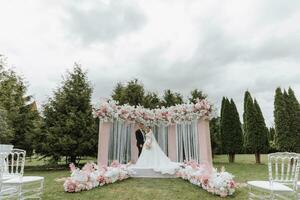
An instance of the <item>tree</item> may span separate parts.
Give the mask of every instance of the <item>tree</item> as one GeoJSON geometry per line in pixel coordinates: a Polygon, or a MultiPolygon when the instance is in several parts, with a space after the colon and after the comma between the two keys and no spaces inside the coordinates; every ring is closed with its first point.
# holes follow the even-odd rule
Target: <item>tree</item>
{"type": "Polygon", "coordinates": [[[150,93],[146,93],[148,94],[144,96],[143,102],[143,106],[146,108],[152,109],[160,107],[161,101],[160,103],[160,99],[157,94],[153,92],[148,92],[150,93]]]}
{"type": "Polygon", "coordinates": [[[12,137],[5,137],[11,139],[5,142],[13,144],[15,148],[20,148],[26,150],[26,155],[29,156],[33,153],[33,145],[34,143],[32,139],[37,129],[38,129],[36,121],[39,119],[39,113],[32,111],[30,102],[32,98],[26,94],[27,88],[22,78],[18,75],[12,70],[8,68],[6,58],[1,57],[0,60],[0,107],[6,111],[1,113],[7,113],[3,115],[5,115],[7,126],[10,127],[11,133],[12,137]]]}
{"type": "Polygon", "coordinates": [[[121,105],[125,104],[124,93],[125,87],[121,84],[123,83],[117,83],[117,84],[113,91],[113,94],[111,95],[113,100],[117,101],[119,105],[121,105]]]}
{"type": "Polygon", "coordinates": [[[258,103],[256,99],[254,99],[254,106],[256,114],[256,125],[257,131],[256,135],[257,139],[257,148],[256,146],[257,151],[255,153],[258,160],[257,164],[258,163],[260,163],[260,153],[267,153],[268,149],[269,149],[268,134],[268,129],[265,123],[265,120],[263,116],[262,112],[258,103]]]}
{"type": "Polygon", "coordinates": [[[210,120],[210,131],[211,141],[211,145],[213,156],[221,151],[220,146],[220,119],[221,121],[220,117],[216,117],[210,120]]]}
{"type": "Polygon", "coordinates": [[[275,123],[276,139],[277,139],[276,143],[278,147],[279,150],[284,151],[289,151],[291,150],[290,143],[292,138],[290,137],[289,136],[289,115],[286,108],[287,107],[285,98],[282,92],[281,88],[277,88],[275,92],[274,107],[274,119],[275,123]]]}
{"type": "Polygon", "coordinates": [[[8,124],[7,113],[5,109],[0,108],[0,140],[2,144],[7,144],[11,142],[13,138],[13,133],[11,127],[10,128],[8,124]]]}
{"type": "Polygon", "coordinates": [[[144,86],[140,83],[139,83],[137,79],[135,79],[128,82],[126,87],[124,89],[124,103],[135,106],[142,105],[144,97],[144,86]]]}
{"type": "Polygon", "coordinates": [[[162,104],[164,107],[168,107],[183,103],[183,98],[181,94],[175,92],[174,94],[170,89],[166,90],[165,89],[164,94],[162,100],[162,104]]]}
{"type": "Polygon", "coordinates": [[[194,103],[195,104],[197,100],[198,99],[203,100],[201,99],[206,99],[207,97],[207,95],[203,93],[203,92],[197,89],[193,89],[195,90],[192,90],[190,94],[191,96],[189,97],[189,101],[190,103],[194,103]]]}
{"type": "Polygon", "coordinates": [[[252,97],[248,91],[245,92],[244,104],[244,108],[245,108],[243,116],[244,116],[244,145],[246,149],[250,152],[255,154],[256,162],[256,163],[260,163],[260,155],[263,151],[264,153],[268,147],[267,132],[268,131],[266,127],[264,119],[260,108],[256,100],[253,101],[252,97]]]}
{"type": "Polygon", "coordinates": [[[63,156],[67,157],[70,161],[75,163],[80,160],[80,156],[95,155],[97,143],[97,133],[95,125],[95,121],[93,117],[91,101],[92,89],[88,81],[86,72],[83,71],[80,65],[75,64],[73,70],[67,74],[66,78],[62,82],[62,86],[56,91],[54,93],[53,97],[48,100],[43,109],[44,118],[43,131],[44,134],[39,137],[41,146],[40,144],[37,149],[39,153],[46,157],[51,157],[57,161],[63,156]]]}
{"type": "Polygon", "coordinates": [[[291,151],[300,152],[300,106],[298,101],[295,95],[293,89],[289,88],[287,93],[284,89],[283,94],[280,88],[277,88],[275,93],[274,110],[275,127],[276,135],[276,143],[279,150],[284,151],[291,151]]]}
{"type": "Polygon", "coordinates": [[[293,141],[292,146],[290,151],[299,152],[300,152],[300,105],[295,95],[293,90],[289,87],[288,92],[287,105],[289,105],[288,108],[290,126],[289,131],[290,131],[290,135],[293,139],[293,141]]]}
{"type": "Polygon", "coordinates": [[[224,106],[221,110],[221,116],[222,114],[221,123],[221,139],[222,149],[223,153],[225,153],[229,155],[229,162],[234,162],[236,153],[240,153],[242,151],[243,143],[243,136],[240,119],[239,120],[239,115],[235,104],[233,100],[231,98],[230,102],[226,97],[222,104],[224,106]]]}
{"type": "Polygon", "coordinates": [[[269,149],[270,147],[269,152],[275,152],[277,150],[276,141],[277,141],[276,138],[276,134],[275,129],[274,127],[270,127],[268,133],[268,137],[269,149]]]}

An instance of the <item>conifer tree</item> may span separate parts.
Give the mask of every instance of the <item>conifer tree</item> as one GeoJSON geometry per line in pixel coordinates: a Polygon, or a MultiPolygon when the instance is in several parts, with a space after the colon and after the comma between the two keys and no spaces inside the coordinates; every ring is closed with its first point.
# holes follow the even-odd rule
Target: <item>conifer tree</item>
{"type": "Polygon", "coordinates": [[[229,158],[229,162],[234,162],[236,153],[240,153],[242,149],[243,145],[243,137],[241,125],[238,112],[234,102],[231,98],[230,102],[227,98],[223,98],[223,104],[222,102],[223,107],[221,110],[222,114],[221,123],[221,139],[222,149],[223,153],[224,153],[228,154],[229,158]]]}
{"type": "Polygon", "coordinates": [[[43,129],[42,133],[39,137],[39,144],[37,150],[39,153],[46,157],[52,157],[56,162],[63,156],[67,158],[70,162],[77,163],[80,159],[81,156],[88,156],[95,155],[97,148],[97,129],[95,126],[95,121],[93,117],[91,101],[92,89],[87,79],[86,72],[83,71],[80,65],[75,64],[73,70],[67,74],[67,77],[63,80],[62,85],[58,90],[54,92],[54,96],[48,100],[48,102],[44,107],[43,113],[44,117],[43,129]]]}

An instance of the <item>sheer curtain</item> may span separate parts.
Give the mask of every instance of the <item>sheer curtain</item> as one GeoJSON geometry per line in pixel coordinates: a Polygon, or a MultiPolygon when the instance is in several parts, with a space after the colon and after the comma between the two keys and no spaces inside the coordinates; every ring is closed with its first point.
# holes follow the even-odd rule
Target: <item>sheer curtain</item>
{"type": "Polygon", "coordinates": [[[152,129],[155,137],[159,145],[165,154],[168,155],[168,127],[166,126],[160,125],[162,126],[153,126],[152,129]]]}
{"type": "Polygon", "coordinates": [[[182,162],[185,160],[194,160],[199,161],[198,146],[197,126],[197,121],[192,121],[194,122],[186,124],[188,123],[177,124],[176,126],[177,154],[177,160],[178,162],[182,162]]]}
{"type": "Polygon", "coordinates": [[[131,159],[131,132],[133,128],[133,124],[129,124],[122,121],[114,120],[110,132],[109,145],[109,149],[108,153],[109,157],[108,156],[109,165],[113,160],[117,160],[121,163],[128,163],[131,159]]]}

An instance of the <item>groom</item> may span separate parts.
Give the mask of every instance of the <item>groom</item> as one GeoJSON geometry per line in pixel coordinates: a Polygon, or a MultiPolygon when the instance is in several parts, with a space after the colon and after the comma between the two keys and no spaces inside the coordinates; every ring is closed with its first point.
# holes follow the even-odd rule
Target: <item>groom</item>
{"type": "Polygon", "coordinates": [[[142,151],[143,146],[145,141],[145,137],[143,129],[145,128],[144,125],[145,124],[139,123],[138,125],[139,129],[135,131],[137,132],[135,132],[137,143],[138,153],[138,157],[139,157],[142,151]]]}

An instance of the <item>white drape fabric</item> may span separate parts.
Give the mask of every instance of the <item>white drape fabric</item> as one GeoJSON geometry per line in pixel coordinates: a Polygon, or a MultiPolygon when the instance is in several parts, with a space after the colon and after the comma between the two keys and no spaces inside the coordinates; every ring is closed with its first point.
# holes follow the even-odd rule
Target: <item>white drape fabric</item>
{"type": "Polygon", "coordinates": [[[153,130],[154,135],[160,147],[165,154],[168,155],[168,128],[169,127],[161,125],[163,126],[153,126],[152,130],[153,130]]]}
{"type": "Polygon", "coordinates": [[[198,142],[197,125],[197,121],[193,121],[192,123],[186,123],[178,124],[177,123],[176,128],[177,154],[177,160],[178,162],[182,162],[185,160],[194,160],[198,161],[200,160],[198,150],[198,142]]]}
{"type": "MultiPolygon", "coordinates": [[[[131,160],[131,133],[133,128],[133,124],[129,124],[122,121],[119,121],[115,120],[112,124],[112,126],[110,130],[109,149],[109,154],[108,152],[109,157],[108,160],[110,164],[113,160],[117,160],[121,163],[127,163],[131,160]]],[[[136,145],[137,144],[132,144],[132,145],[136,145]]]]}
{"type": "MultiPolygon", "coordinates": [[[[135,145],[137,143],[131,144],[131,134],[134,128],[134,124],[129,124],[125,122],[121,121],[115,120],[112,124],[110,131],[109,145],[108,158],[110,164],[113,160],[117,160],[121,163],[128,163],[131,159],[131,145],[135,145]]],[[[197,121],[187,124],[176,124],[176,144],[177,158],[177,162],[182,162],[185,160],[193,160],[200,161],[198,146],[197,121]]],[[[168,156],[168,127],[164,126],[153,126],[152,128],[154,136],[163,152],[168,156]]]]}

